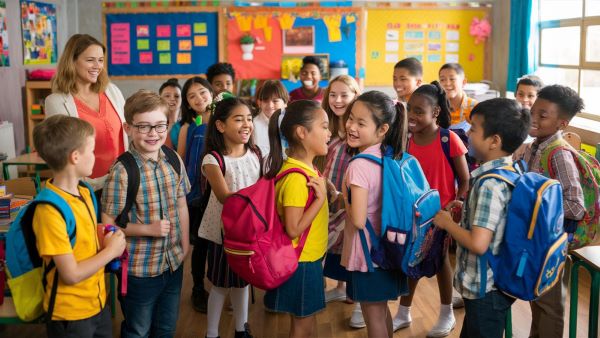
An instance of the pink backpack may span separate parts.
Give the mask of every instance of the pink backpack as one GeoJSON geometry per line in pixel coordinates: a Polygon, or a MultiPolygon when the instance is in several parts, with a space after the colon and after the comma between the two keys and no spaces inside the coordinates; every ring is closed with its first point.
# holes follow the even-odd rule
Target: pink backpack
{"type": "MultiPolygon", "coordinates": [[[[291,277],[297,268],[300,255],[311,227],[310,225],[301,235],[298,246],[294,248],[292,243],[277,212],[275,183],[290,173],[298,173],[303,175],[308,182],[309,176],[299,168],[292,168],[278,174],[275,178],[260,178],[255,184],[240,190],[226,199],[223,208],[222,217],[224,236],[223,244],[228,263],[232,270],[250,284],[265,290],[275,289],[291,277]]],[[[314,198],[314,191],[310,188],[306,208],[310,205],[314,198]]]]}

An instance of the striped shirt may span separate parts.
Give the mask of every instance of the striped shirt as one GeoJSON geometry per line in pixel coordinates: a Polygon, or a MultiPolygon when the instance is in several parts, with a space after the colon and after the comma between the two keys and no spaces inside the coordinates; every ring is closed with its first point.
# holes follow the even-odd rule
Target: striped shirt
{"type": "MultiPolygon", "coordinates": [[[[347,151],[347,142],[339,137],[335,137],[329,143],[324,172],[324,176],[333,183],[337,191],[341,192],[343,188],[342,185],[345,173],[351,158],[347,151]]],[[[329,216],[328,247],[330,252],[337,254],[342,254],[343,233],[345,224],[345,212],[343,199],[340,194],[336,200],[330,201],[329,208],[329,216]]]]}
{"type": "MultiPolygon", "coordinates": [[[[169,234],[165,237],[127,236],[127,248],[130,255],[128,275],[139,277],[153,277],[161,274],[168,270],[175,271],[184,261],[180,220],[177,202],[179,198],[185,197],[190,188],[190,184],[184,169],[184,165],[181,160],[182,176],[178,176],[174,168],[169,164],[165,155],[161,149],[157,161],[144,157],[136,150],[132,144],[128,150],[134,157],[139,167],[140,173],[140,186],[129,215],[130,222],[148,225],[155,221],[163,219],[169,220],[172,226],[169,234]]],[[[112,167],[103,189],[102,200],[103,212],[113,217],[117,216],[125,206],[128,179],[126,170],[122,162],[116,162],[112,167]]]]}
{"type": "MultiPolygon", "coordinates": [[[[563,189],[563,196],[564,218],[574,220],[580,220],[585,216],[585,211],[583,192],[581,185],[579,172],[577,168],[576,161],[573,157],[572,153],[567,150],[557,150],[550,160],[550,165],[556,177],[550,177],[559,181],[563,189]]],[[[540,142],[536,139],[531,145],[526,148],[523,159],[528,165],[529,171],[539,173],[545,176],[549,176],[544,170],[541,164],[542,155],[548,146],[554,142],[562,139],[562,133],[559,131],[544,141],[540,142]]]]}
{"type": "MultiPolygon", "coordinates": [[[[485,228],[493,232],[492,238],[489,247],[493,254],[497,254],[504,235],[508,206],[512,193],[508,184],[501,180],[493,178],[486,179],[480,186],[476,182],[478,177],[491,169],[512,164],[512,160],[510,156],[486,162],[472,172],[472,181],[476,183],[471,185],[466,206],[463,210],[461,226],[467,230],[471,231],[473,226],[485,228]]],[[[454,287],[464,298],[471,299],[481,298],[479,294],[481,282],[480,274],[479,256],[458,244],[456,254],[456,269],[454,279],[454,287]]],[[[488,265],[487,270],[486,293],[495,290],[493,272],[488,265]]]]}

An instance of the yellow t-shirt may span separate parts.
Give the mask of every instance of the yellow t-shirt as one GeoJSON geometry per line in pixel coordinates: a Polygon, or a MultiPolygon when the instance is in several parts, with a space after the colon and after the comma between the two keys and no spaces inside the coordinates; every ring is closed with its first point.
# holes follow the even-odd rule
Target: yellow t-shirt
{"type": "MultiPolygon", "coordinates": [[[[328,204],[326,201],[321,208],[313,221],[307,238],[299,260],[301,262],[313,262],[322,258],[326,252],[328,237],[328,217],[329,213],[328,204]]],[[[285,177],[276,184],[277,204],[277,213],[282,216],[284,207],[300,207],[304,208],[308,199],[308,191],[307,182],[304,176],[298,173],[291,173],[285,177]]],[[[280,171],[281,172],[291,168],[299,168],[303,170],[311,177],[318,177],[317,173],[314,169],[295,159],[288,157],[284,163],[280,171]]],[[[297,245],[299,238],[294,239],[294,245],[297,245]]]]}
{"type": "MultiPolygon", "coordinates": [[[[72,249],[67,232],[65,220],[56,208],[46,204],[41,204],[36,207],[33,219],[33,229],[36,236],[36,242],[39,253],[44,258],[44,262],[48,264],[52,256],[67,254],[73,254],[76,261],[80,262],[97,254],[99,250],[99,242],[97,236],[96,214],[89,190],[83,187],[79,187],[80,197],[75,196],[60,189],[48,181],[46,187],[59,195],[70,205],[76,221],[76,238],[74,247],[72,249]]],[[[106,296],[104,272],[104,268],[101,268],[92,276],[74,285],[65,285],[59,278],[56,298],[52,318],[54,320],[66,320],[71,321],[89,318],[99,313],[106,304],[106,296]]],[[[47,282],[43,308],[47,310],[54,277],[56,269],[52,269],[47,276],[47,282]]]]}
{"type": "Polygon", "coordinates": [[[470,123],[470,118],[471,112],[475,106],[478,102],[474,99],[469,97],[463,93],[463,98],[460,107],[455,110],[451,112],[451,125],[456,124],[465,120],[470,123]]]}

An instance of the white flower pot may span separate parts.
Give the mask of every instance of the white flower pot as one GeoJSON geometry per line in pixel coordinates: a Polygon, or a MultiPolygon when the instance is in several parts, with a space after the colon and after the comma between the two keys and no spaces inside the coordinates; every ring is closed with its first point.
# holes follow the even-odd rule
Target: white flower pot
{"type": "Polygon", "coordinates": [[[253,60],[253,56],[252,52],[254,48],[254,44],[241,44],[241,48],[243,52],[242,59],[245,60],[253,60]]]}

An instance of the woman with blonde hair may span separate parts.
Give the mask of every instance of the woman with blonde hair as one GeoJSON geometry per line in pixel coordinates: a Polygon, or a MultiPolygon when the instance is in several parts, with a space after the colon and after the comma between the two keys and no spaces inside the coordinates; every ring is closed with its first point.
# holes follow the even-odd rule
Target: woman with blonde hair
{"type": "Polygon", "coordinates": [[[128,148],[127,137],[123,130],[125,100],[119,89],[109,81],[104,62],[106,51],[106,47],[92,36],[85,34],[74,34],[68,41],[58,63],[57,72],[52,80],[52,94],[45,99],[45,114],[49,116],[59,114],[80,118],[92,124],[95,130],[95,163],[89,181],[97,192],[101,189],[111,166],[118,156],[128,148]]]}

